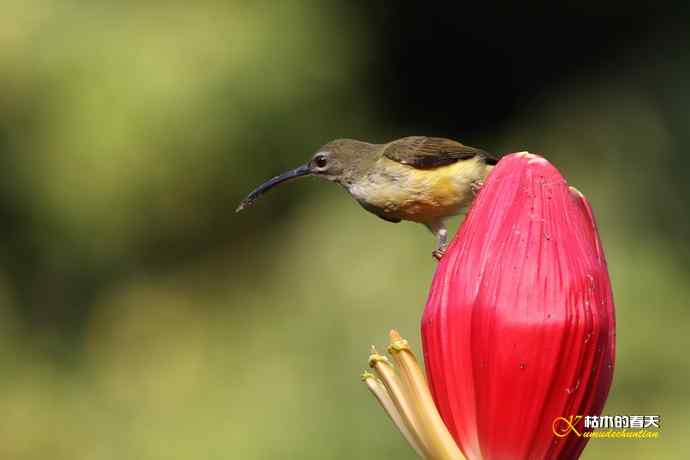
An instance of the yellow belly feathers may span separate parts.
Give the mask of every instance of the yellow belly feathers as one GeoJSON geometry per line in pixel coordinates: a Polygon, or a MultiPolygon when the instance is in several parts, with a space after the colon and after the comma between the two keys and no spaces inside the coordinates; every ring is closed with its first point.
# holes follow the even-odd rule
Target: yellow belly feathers
{"type": "Polygon", "coordinates": [[[350,191],[355,198],[371,211],[391,217],[418,222],[428,222],[443,217],[457,214],[472,201],[473,195],[471,183],[482,180],[486,172],[486,165],[478,160],[460,161],[450,165],[431,169],[418,169],[392,161],[386,158],[381,158],[371,174],[351,186],[350,191]]]}

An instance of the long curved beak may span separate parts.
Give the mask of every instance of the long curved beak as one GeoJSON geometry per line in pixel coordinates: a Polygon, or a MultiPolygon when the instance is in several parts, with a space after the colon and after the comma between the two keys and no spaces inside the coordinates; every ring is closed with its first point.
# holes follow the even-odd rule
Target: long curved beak
{"type": "Polygon", "coordinates": [[[239,212],[246,208],[250,207],[260,196],[275,186],[287,181],[310,174],[309,164],[305,164],[279,175],[267,181],[256,188],[242,201],[236,209],[236,212],[239,212]]]}

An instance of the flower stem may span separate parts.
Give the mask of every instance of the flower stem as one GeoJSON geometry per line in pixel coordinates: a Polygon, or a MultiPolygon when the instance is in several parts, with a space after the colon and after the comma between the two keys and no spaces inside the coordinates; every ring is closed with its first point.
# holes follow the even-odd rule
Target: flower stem
{"type": "Polygon", "coordinates": [[[401,338],[396,330],[389,333],[390,343],[388,350],[396,364],[397,372],[387,358],[379,354],[372,346],[372,353],[369,358],[369,365],[374,371],[378,379],[372,373],[364,372],[362,379],[408,442],[421,458],[428,460],[466,460],[448,431],[436,408],[424,375],[415,356],[410,349],[407,341],[401,338]]]}
{"type": "Polygon", "coordinates": [[[386,357],[375,352],[369,356],[369,365],[375,371],[388,393],[410,434],[414,441],[413,445],[417,445],[423,453],[422,457],[426,459],[433,459],[420,436],[420,423],[417,419],[417,415],[411,401],[407,396],[400,380],[389,361],[386,357]]]}
{"type": "Polygon", "coordinates": [[[382,382],[375,377],[373,373],[367,372],[362,373],[362,379],[367,385],[372,394],[373,394],[389,417],[393,422],[407,441],[419,456],[424,459],[428,459],[419,445],[417,439],[412,434],[404,422],[396,406],[382,382]]]}
{"type": "Polygon", "coordinates": [[[396,364],[402,377],[403,384],[414,406],[414,410],[419,416],[421,436],[431,452],[434,459],[456,459],[460,460],[465,458],[447,429],[439,414],[432,397],[424,375],[415,356],[412,352],[407,341],[402,338],[397,331],[393,330],[389,332],[390,344],[388,350],[396,364]]]}

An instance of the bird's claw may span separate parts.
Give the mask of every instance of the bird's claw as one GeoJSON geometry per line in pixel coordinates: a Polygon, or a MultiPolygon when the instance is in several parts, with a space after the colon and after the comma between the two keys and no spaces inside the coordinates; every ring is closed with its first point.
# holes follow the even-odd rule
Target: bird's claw
{"type": "Polygon", "coordinates": [[[448,247],[444,245],[439,247],[433,251],[432,252],[432,257],[436,259],[438,261],[440,261],[445,254],[448,247]]]}
{"type": "Polygon", "coordinates": [[[483,181],[478,180],[471,183],[471,189],[474,195],[476,196],[479,192],[481,189],[483,185],[483,181]]]}

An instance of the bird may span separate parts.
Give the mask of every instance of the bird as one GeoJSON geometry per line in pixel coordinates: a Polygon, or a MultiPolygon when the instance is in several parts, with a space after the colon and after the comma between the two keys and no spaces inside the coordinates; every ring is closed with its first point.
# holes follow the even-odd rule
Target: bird
{"type": "Polygon", "coordinates": [[[485,179],[498,161],[497,157],[483,150],[465,145],[457,141],[439,137],[409,136],[382,144],[375,144],[352,139],[336,139],[320,147],[306,163],[272,178],[255,188],[237,207],[236,213],[248,208],[263,194],[277,185],[303,176],[316,176],[339,184],[366,210],[391,223],[398,223],[404,220],[423,224],[435,235],[437,244],[431,255],[439,261],[445,253],[448,243],[447,219],[460,213],[470,205],[485,179]]]}

